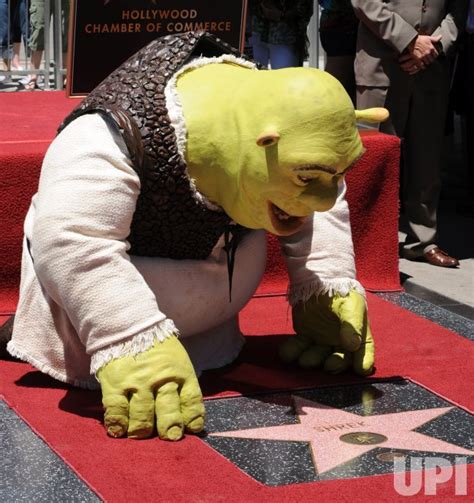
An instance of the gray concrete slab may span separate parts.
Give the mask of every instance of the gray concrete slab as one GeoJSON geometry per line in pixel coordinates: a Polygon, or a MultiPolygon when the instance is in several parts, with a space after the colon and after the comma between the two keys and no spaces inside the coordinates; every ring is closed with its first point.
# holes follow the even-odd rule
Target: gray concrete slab
{"type": "MultiPolygon", "coordinates": [[[[400,270],[402,283],[405,290],[415,296],[426,299],[431,292],[445,298],[437,301],[437,305],[452,306],[464,305],[474,309],[474,216],[463,215],[456,210],[456,202],[451,200],[441,202],[439,214],[439,238],[438,245],[447,252],[460,260],[460,267],[454,269],[438,267],[422,262],[410,261],[400,258],[400,270]]],[[[399,232],[400,242],[404,239],[405,233],[399,232]]],[[[464,308],[464,315],[474,313],[464,308]]],[[[462,309],[457,312],[462,314],[462,309]]]]}
{"type": "Polygon", "coordinates": [[[0,444],[2,455],[0,478],[2,482],[0,486],[0,499],[3,503],[36,502],[61,503],[65,502],[90,503],[97,503],[101,501],[80,478],[26,425],[6,403],[0,400],[0,444]]]}

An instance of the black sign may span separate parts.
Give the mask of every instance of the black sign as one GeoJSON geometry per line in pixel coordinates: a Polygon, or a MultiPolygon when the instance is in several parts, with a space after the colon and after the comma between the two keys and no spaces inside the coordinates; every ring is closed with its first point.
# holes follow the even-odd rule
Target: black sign
{"type": "Polygon", "coordinates": [[[77,0],[73,0],[71,12],[68,76],[67,92],[69,96],[85,96],[116,68],[138,50],[156,38],[167,35],[190,31],[206,30],[243,51],[247,0],[77,0]]]}

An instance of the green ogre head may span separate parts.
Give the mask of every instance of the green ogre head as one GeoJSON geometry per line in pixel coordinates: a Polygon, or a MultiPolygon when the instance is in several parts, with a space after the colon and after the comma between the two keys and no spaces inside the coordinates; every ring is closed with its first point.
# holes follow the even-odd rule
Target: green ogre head
{"type": "MultiPolygon", "coordinates": [[[[221,206],[234,221],[248,228],[265,229],[277,235],[288,235],[298,231],[306,217],[316,211],[325,211],[332,207],[337,197],[338,185],[347,171],[364,152],[356,125],[356,113],[350,98],[337,80],[323,71],[307,68],[291,68],[272,71],[261,71],[227,63],[211,64],[184,72],[178,79],[177,88],[183,109],[187,133],[185,155],[190,176],[194,179],[198,190],[209,199],[221,206]]],[[[377,114],[366,111],[364,116],[366,120],[377,114]]]]}

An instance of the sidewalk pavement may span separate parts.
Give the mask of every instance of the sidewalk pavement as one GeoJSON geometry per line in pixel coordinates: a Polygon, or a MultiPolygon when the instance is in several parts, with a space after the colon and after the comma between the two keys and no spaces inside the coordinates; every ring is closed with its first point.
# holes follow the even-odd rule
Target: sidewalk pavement
{"type": "MultiPolygon", "coordinates": [[[[452,133],[445,138],[445,148],[443,158],[442,181],[442,190],[438,213],[438,246],[452,256],[460,259],[460,267],[455,269],[437,267],[426,263],[409,261],[404,259],[400,259],[400,272],[402,285],[407,293],[465,317],[474,320],[474,211],[474,202],[470,192],[467,159],[464,140],[473,141],[465,138],[465,130],[461,118],[455,114],[452,123],[452,133]],[[470,208],[467,212],[459,212],[461,207],[470,208]]],[[[399,232],[399,241],[403,242],[405,233],[399,232]]]]}
{"type": "MultiPolygon", "coordinates": [[[[456,211],[456,203],[451,200],[441,201],[438,217],[439,240],[437,244],[444,250],[460,260],[460,267],[454,269],[438,267],[422,262],[417,262],[400,259],[400,273],[402,285],[407,293],[465,317],[474,321],[474,216],[467,216],[460,214],[456,211]]],[[[404,240],[405,234],[400,232],[400,243],[404,240]]]]}

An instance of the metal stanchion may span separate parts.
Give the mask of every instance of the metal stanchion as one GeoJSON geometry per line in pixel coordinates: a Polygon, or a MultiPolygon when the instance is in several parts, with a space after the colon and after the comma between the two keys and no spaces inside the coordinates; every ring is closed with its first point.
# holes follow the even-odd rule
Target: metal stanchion
{"type": "Polygon", "coordinates": [[[310,42],[308,63],[310,67],[320,68],[320,59],[321,51],[320,47],[319,30],[319,25],[320,11],[319,2],[315,0],[314,3],[313,15],[308,26],[307,34],[310,42]]]}
{"type": "MultiPolygon", "coordinates": [[[[29,69],[29,57],[30,51],[29,46],[29,42],[31,34],[30,13],[29,7],[29,3],[30,2],[26,1],[25,6],[26,27],[26,40],[22,41],[24,42],[25,62],[24,66],[25,72],[29,69]]],[[[23,78],[23,79],[27,78],[27,72],[23,78]]]]}
{"type": "MultiPolygon", "coordinates": [[[[12,73],[12,68],[11,64],[12,60],[13,42],[12,44],[11,22],[10,24],[11,16],[11,2],[12,1],[8,0],[6,5],[7,9],[5,13],[6,17],[5,21],[7,30],[6,33],[6,46],[1,45],[0,49],[1,55],[0,62],[2,70],[2,74],[4,74],[2,81],[9,81],[11,77],[12,73]]],[[[3,44],[4,40],[0,40],[0,44],[3,44]]]]}
{"type": "Polygon", "coordinates": [[[51,60],[50,59],[50,11],[51,13],[50,4],[50,0],[45,0],[44,7],[44,59],[45,63],[44,80],[44,89],[49,90],[50,88],[49,77],[51,60]]]}
{"type": "Polygon", "coordinates": [[[11,54],[10,52],[12,44],[11,39],[12,39],[11,32],[11,26],[10,22],[11,16],[11,4],[10,0],[7,3],[7,45],[6,49],[7,53],[7,72],[11,72],[11,54]]]}
{"type": "Polygon", "coordinates": [[[61,1],[57,0],[54,4],[53,19],[53,35],[54,57],[54,80],[56,89],[62,90],[64,81],[62,71],[63,64],[62,57],[63,52],[62,47],[62,8],[61,1]]]}

